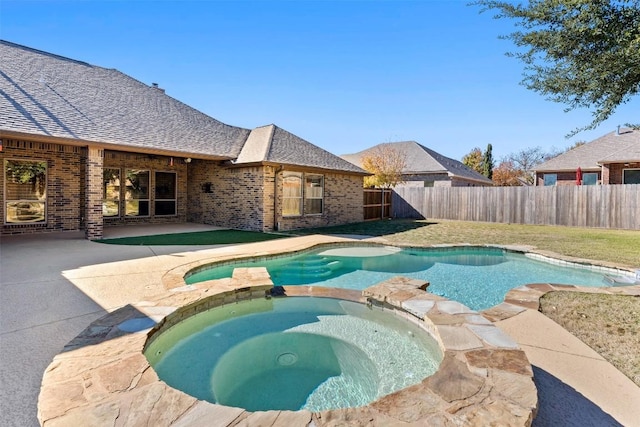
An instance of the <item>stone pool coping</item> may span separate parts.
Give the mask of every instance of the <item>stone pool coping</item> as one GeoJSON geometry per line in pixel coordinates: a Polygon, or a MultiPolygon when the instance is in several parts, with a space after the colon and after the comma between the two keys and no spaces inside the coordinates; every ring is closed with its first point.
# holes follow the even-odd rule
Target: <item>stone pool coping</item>
{"type": "Polygon", "coordinates": [[[335,297],[379,305],[418,322],[436,338],[443,352],[443,360],[437,372],[420,383],[391,394],[363,407],[318,412],[300,411],[276,411],[252,412],[202,401],[170,387],[159,379],[143,354],[145,343],[152,332],[166,327],[201,310],[250,298],[264,297],[274,288],[265,268],[237,269],[232,279],[224,279],[171,289],[154,299],[121,308],[92,323],[57,355],[44,373],[38,407],[38,419],[43,426],[82,425],[124,425],[185,426],[215,425],[222,426],[256,425],[281,426],[388,425],[485,425],[492,423],[529,426],[534,418],[538,400],[531,366],[524,353],[515,342],[486,319],[463,305],[425,292],[428,283],[400,277],[391,279],[360,292],[338,289],[300,286],[283,288],[287,297],[302,296],[335,297]]]}

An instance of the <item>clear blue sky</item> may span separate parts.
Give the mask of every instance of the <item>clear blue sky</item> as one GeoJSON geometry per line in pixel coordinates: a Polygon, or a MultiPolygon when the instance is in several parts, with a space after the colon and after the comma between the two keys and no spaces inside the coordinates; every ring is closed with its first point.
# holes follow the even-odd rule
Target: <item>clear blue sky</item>
{"type": "Polygon", "coordinates": [[[565,140],[565,134],[590,122],[589,111],[565,113],[563,105],[547,101],[519,84],[524,67],[517,60],[503,55],[513,48],[511,42],[497,38],[512,32],[512,22],[493,19],[491,13],[480,14],[478,8],[463,1],[232,1],[56,1],[2,0],[0,4],[0,39],[121,71],[147,84],[156,82],[171,96],[225,123],[250,128],[273,123],[337,155],[356,152],[381,142],[415,140],[448,157],[459,159],[476,146],[483,149],[491,142],[496,159],[525,148],[562,149],[581,139],[587,141],[614,130],[617,124],[640,121],[640,100],[636,97],[599,128],[565,140]]]}

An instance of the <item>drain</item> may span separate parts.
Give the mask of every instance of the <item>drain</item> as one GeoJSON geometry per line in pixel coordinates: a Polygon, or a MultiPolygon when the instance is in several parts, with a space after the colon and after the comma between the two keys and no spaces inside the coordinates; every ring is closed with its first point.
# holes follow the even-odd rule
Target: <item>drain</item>
{"type": "Polygon", "coordinates": [[[293,353],[287,352],[288,353],[283,353],[278,356],[277,357],[277,361],[280,365],[285,366],[289,366],[294,364],[298,361],[298,357],[297,355],[293,353]]]}

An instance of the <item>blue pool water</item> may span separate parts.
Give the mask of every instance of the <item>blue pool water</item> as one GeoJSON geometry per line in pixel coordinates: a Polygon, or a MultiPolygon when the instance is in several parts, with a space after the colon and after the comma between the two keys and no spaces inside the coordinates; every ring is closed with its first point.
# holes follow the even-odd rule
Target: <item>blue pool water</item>
{"type": "Polygon", "coordinates": [[[275,285],[304,285],[334,287],[360,290],[398,275],[430,281],[429,292],[458,301],[475,310],[483,310],[501,303],[509,290],[526,284],[537,283],[547,283],[592,286],[607,286],[603,274],[586,269],[568,266],[561,266],[529,258],[522,254],[495,248],[410,248],[354,246],[334,248],[322,248],[291,256],[277,257],[263,261],[233,263],[201,271],[187,276],[185,280],[189,284],[207,280],[231,277],[234,268],[265,266],[275,285]]]}
{"type": "Polygon", "coordinates": [[[329,298],[292,297],[244,301],[211,309],[187,318],[155,337],[144,353],[160,378],[171,386],[202,400],[251,410],[290,410],[307,409],[313,411],[363,406],[382,396],[418,383],[436,371],[442,358],[442,353],[433,337],[415,324],[378,307],[367,307],[359,303],[329,298]]]}

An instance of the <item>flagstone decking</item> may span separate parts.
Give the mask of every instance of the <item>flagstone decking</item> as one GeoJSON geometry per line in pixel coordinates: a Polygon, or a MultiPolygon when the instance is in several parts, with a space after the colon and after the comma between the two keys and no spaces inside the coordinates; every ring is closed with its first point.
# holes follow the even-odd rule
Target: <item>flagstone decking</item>
{"type": "Polygon", "coordinates": [[[333,410],[314,413],[307,411],[278,411],[252,412],[202,401],[170,387],[159,379],[143,354],[144,345],[152,334],[202,310],[243,299],[268,297],[273,286],[265,268],[238,269],[232,278],[205,282],[190,286],[170,287],[167,292],[151,300],[123,307],[94,322],[57,355],[44,374],[38,408],[38,420],[45,426],[91,425],[120,426],[144,425],[165,426],[237,426],[260,425],[268,426],[407,425],[490,425],[529,426],[534,418],[538,400],[531,366],[524,353],[514,341],[483,317],[461,304],[424,292],[428,283],[400,277],[394,278],[360,292],[337,289],[300,286],[283,288],[287,297],[302,296],[334,297],[380,305],[417,321],[436,338],[443,352],[443,359],[438,371],[418,384],[388,395],[364,407],[333,410]]]}
{"type": "MultiPolygon", "coordinates": [[[[261,256],[303,250],[317,244],[345,242],[349,239],[324,236],[307,236],[262,244],[254,244],[203,251],[176,253],[113,263],[104,263],[63,272],[64,276],[90,297],[101,303],[112,312],[93,323],[58,354],[45,372],[38,407],[39,422],[47,426],[74,425],[172,425],[187,426],[212,425],[211,411],[215,411],[214,425],[230,426],[243,425],[283,426],[296,425],[374,425],[378,424],[419,425],[424,421],[403,422],[423,413],[428,403],[450,404],[449,409],[440,419],[433,415],[429,422],[449,426],[459,416],[466,416],[468,425],[482,425],[496,420],[503,423],[505,404],[491,403],[501,386],[512,387],[513,372],[495,368],[521,350],[500,346],[505,334],[493,333],[480,315],[467,312],[456,303],[420,291],[420,299],[413,296],[416,291],[390,284],[369,297],[417,317],[424,316],[424,326],[432,325],[439,334],[442,346],[448,345],[454,357],[445,358],[438,374],[429,378],[442,378],[444,371],[454,379],[458,371],[448,369],[453,365],[484,379],[478,397],[488,389],[487,381],[497,381],[482,410],[464,408],[464,400],[448,402],[425,382],[387,397],[367,407],[314,414],[307,412],[274,411],[254,413],[199,401],[167,386],[158,379],[142,354],[149,327],[172,313],[183,312],[212,295],[216,303],[233,302],[238,298],[263,297],[265,291],[251,286],[272,286],[260,272],[239,270],[234,278],[184,287],[184,273],[192,268],[240,257],[261,256]],[[482,348],[461,350],[477,339],[483,344],[482,348]],[[397,398],[395,413],[385,403],[397,398]],[[418,402],[419,410],[411,412],[418,402]]],[[[552,322],[541,325],[537,310],[539,297],[550,290],[569,290],[639,295],[640,286],[601,288],[586,288],[539,284],[513,289],[506,297],[504,303],[481,313],[520,342],[532,362],[571,385],[625,425],[638,417],[640,391],[608,363],[583,357],[581,351],[569,353],[555,339],[567,340],[564,330],[552,322]],[[608,371],[605,382],[589,381],[588,374],[594,369],[608,371]],[[546,335],[533,342],[527,331],[540,327],[546,335]],[[555,366],[558,358],[563,358],[563,364],[555,366]]],[[[289,296],[299,295],[330,296],[367,300],[360,292],[322,288],[292,287],[285,290],[289,296]]],[[[527,389],[532,375],[528,373],[515,378],[526,377],[518,388],[527,389]]],[[[596,263],[564,257],[569,262],[596,263]]],[[[516,399],[527,407],[525,399],[516,399]]],[[[519,419],[525,426],[530,420],[519,419]]],[[[537,401],[528,401],[533,408],[537,401]]]]}

